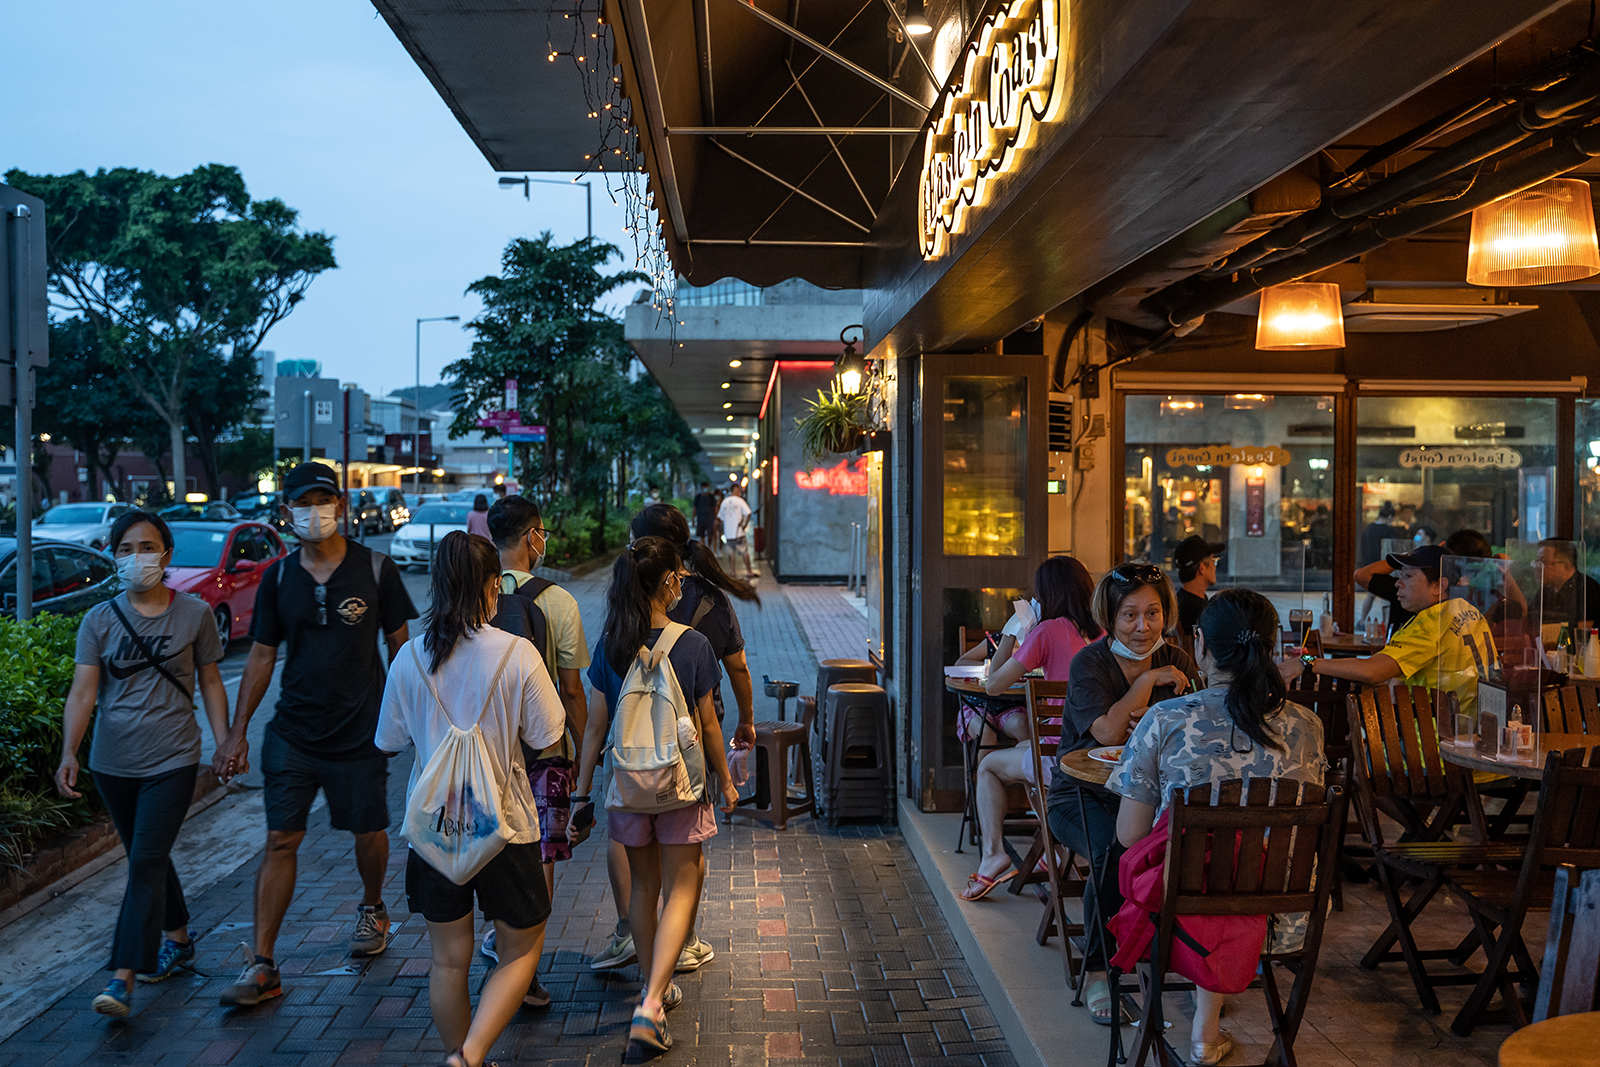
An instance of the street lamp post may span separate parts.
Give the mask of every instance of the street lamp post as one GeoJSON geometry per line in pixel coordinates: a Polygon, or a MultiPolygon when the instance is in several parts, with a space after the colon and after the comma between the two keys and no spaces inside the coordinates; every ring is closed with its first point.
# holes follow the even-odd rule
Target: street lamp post
{"type": "Polygon", "coordinates": [[[420,473],[421,467],[420,444],[420,344],[421,326],[424,322],[441,321],[459,321],[460,315],[416,318],[416,347],[414,409],[413,459],[415,467],[414,478],[414,493],[420,494],[420,473]]]}
{"type": "Polygon", "coordinates": [[[581,184],[586,193],[587,237],[593,239],[592,218],[592,184],[587,180],[579,181],[575,179],[571,181],[563,181],[547,179],[536,179],[525,176],[521,177],[501,176],[497,182],[502,189],[512,188],[519,185],[523,187],[526,201],[530,199],[530,183],[549,184],[570,187],[581,184]]]}

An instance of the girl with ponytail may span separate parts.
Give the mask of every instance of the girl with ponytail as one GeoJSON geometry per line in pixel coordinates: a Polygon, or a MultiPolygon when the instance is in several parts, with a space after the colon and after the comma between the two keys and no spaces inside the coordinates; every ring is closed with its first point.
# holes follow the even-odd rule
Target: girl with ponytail
{"type": "MultiPolygon", "coordinates": [[[[1166,806],[1172,790],[1215,784],[1229,779],[1286,778],[1322,787],[1326,768],[1321,723],[1312,711],[1286,700],[1287,689],[1272,654],[1280,623],[1272,604],[1257,592],[1231,588],[1213,596],[1200,617],[1195,650],[1208,688],[1153,705],[1135,727],[1105,788],[1122,796],[1117,821],[1118,840],[1128,848],[1147,836],[1166,806]]],[[[1218,1025],[1223,995],[1199,989],[1191,1035],[1191,1064],[1218,1064],[1233,1050],[1233,1042],[1218,1025]]],[[[1299,946],[1275,940],[1285,930],[1303,937],[1304,922],[1280,922],[1272,949],[1290,951],[1299,946]]]]}

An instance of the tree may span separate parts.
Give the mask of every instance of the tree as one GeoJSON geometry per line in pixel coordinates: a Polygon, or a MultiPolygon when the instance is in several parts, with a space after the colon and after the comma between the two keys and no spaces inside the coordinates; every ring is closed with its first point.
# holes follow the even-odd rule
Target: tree
{"type": "Polygon", "coordinates": [[[329,236],[296,230],[297,213],[277,199],[251,200],[238,169],[211,163],[176,178],[128,168],[57,175],[31,175],[16,169],[6,173],[6,182],[46,201],[49,275],[53,307],[86,320],[98,335],[104,361],[116,368],[123,383],[166,426],[172,454],[174,486],[181,497],[185,483],[185,421],[189,414],[191,377],[196,361],[226,353],[228,359],[250,358],[268,331],[293,310],[316,275],[336,266],[329,236]]]}
{"type": "Polygon", "coordinates": [[[190,387],[186,395],[185,415],[187,426],[193,433],[212,497],[220,495],[223,465],[222,450],[228,442],[239,437],[241,426],[253,411],[257,400],[265,395],[258,367],[253,354],[237,353],[227,356],[209,351],[197,357],[190,367],[190,387]]]}

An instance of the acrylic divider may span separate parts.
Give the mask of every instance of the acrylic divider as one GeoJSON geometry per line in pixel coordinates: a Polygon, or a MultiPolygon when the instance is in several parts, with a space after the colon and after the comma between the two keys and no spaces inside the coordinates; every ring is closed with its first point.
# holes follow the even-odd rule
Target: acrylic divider
{"type": "MultiPolygon", "coordinates": [[[[1539,622],[1543,614],[1543,568],[1536,562],[1511,559],[1486,559],[1445,555],[1441,561],[1438,605],[1422,610],[1409,626],[1417,640],[1434,641],[1432,682],[1440,744],[1474,748],[1482,756],[1507,762],[1532,763],[1537,760],[1538,738],[1543,725],[1542,700],[1545,672],[1539,622]]],[[[1416,583],[1416,578],[1404,575],[1401,581],[1416,583]]]]}

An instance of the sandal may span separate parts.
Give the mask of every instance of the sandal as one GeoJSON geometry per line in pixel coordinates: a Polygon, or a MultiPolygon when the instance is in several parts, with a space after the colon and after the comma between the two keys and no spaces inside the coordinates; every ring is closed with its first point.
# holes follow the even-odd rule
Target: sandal
{"type": "Polygon", "coordinates": [[[1113,1001],[1108,980],[1104,978],[1088,980],[1084,992],[1084,999],[1091,1016],[1092,1021],[1099,1025],[1108,1026],[1113,1025],[1113,1001]]]}
{"type": "Polygon", "coordinates": [[[970,875],[966,886],[958,895],[960,899],[970,902],[981,900],[999,885],[1015,877],[1017,872],[1014,868],[997,877],[991,878],[975,871],[970,875]]]}

